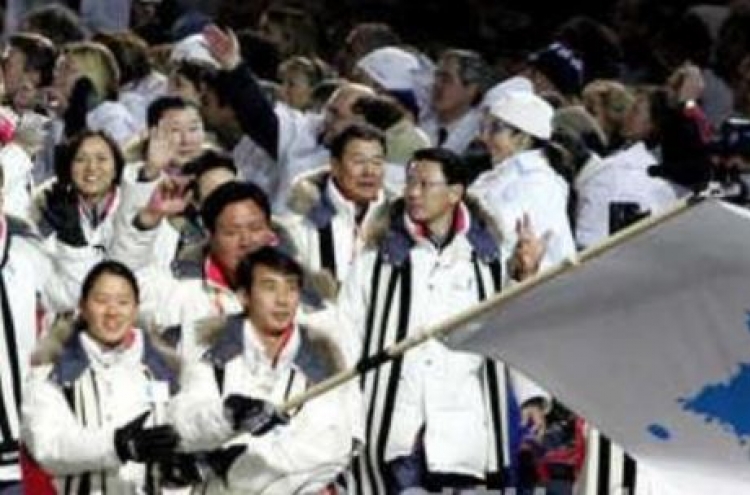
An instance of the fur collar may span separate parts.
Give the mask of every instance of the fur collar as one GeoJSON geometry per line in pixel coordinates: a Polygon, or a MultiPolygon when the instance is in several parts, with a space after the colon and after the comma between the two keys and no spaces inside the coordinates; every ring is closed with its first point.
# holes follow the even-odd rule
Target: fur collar
{"type": "MultiPolygon", "coordinates": [[[[379,249],[385,261],[398,266],[402,264],[408,256],[408,252],[414,244],[414,239],[404,223],[405,205],[402,198],[392,203],[375,217],[366,235],[366,246],[371,249],[379,249]]],[[[487,210],[472,196],[465,195],[463,202],[470,216],[470,226],[465,235],[480,259],[486,263],[490,262],[500,257],[499,249],[502,239],[501,231],[497,224],[487,210]]]]}
{"type": "Polygon", "coordinates": [[[330,168],[327,166],[312,171],[299,177],[293,184],[290,193],[288,204],[290,211],[311,220],[313,224],[319,227],[326,225],[330,222],[330,218],[335,215],[335,209],[325,194],[325,190],[330,174],[330,168]]]}
{"type": "MultiPolygon", "coordinates": [[[[89,366],[89,360],[85,353],[77,336],[80,331],[76,327],[76,323],[72,315],[68,314],[57,319],[47,334],[40,342],[31,357],[31,366],[53,365],[51,377],[62,386],[76,380],[89,366]]],[[[169,382],[171,391],[176,393],[177,387],[177,379],[180,368],[180,358],[160,337],[156,331],[142,331],[144,350],[142,361],[152,372],[157,379],[169,382]]]]}
{"type": "MultiPolygon", "coordinates": [[[[317,383],[333,375],[346,369],[345,361],[341,350],[327,332],[307,326],[297,326],[300,342],[293,361],[296,366],[301,369],[310,380],[317,383]]],[[[203,357],[214,366],[223,367],[230,361],[243,353],[244,347],[244,314],[235,314],[227,316],[208,318],[196,323],[197,338],[199,343],[208,348],[203,357]]]]}

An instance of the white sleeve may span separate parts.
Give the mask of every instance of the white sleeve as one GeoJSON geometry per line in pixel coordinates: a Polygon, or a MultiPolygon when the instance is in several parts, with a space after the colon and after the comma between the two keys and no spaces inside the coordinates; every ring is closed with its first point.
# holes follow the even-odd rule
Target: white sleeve
{"type": "Polygon", "coordinates": [[[195,355],[193,359],[187,359],[183,366],[180,379],[181,389],[171,402],[169,410],[170,421],[178,430],[181,440],[181,446],[186,452],[194,451],[211,450],[221,446],[232,437],[233,433],[232,427],[224,416],[223,405],[223,400],[219,393],[215,375],[211,366],[205,362],[199,361],[195,355]]]}
{"type": "Polygon", "coordinates": [[[22,440],[36,461],[48,471],[56,475],[65,475],[114,468],[121,464],[114,447],[114,428],[83,427],[75,418],[60,389],[48,379],[50,367],[44,366],[32,369],[26,383],[22,408],[22,440]]]}
{"type": "Polygon", "coordinates": [[[121,201],[114,218],[114,233],[110,256],[114,259],[124,263],[133,270],[138,270],[152,263],[157,247],[157,242],[162,224],[152,229],[142,230],[135,227],[134,220],[138,213],[148,202],[151,195],[160,181],[156,180],[149,182],[137,182],[137,176],[140,170],[140,165],[128,165],[124,170],[121,188],[121,201]]]}
{"type": "Polygon", "coordinates": [[[293,416],[289,424],[276,427],[270,432],[260,437],[244,437],[247,443],[247,451],[233,464],[229,474],[229,483],[241,493],[297,493],[302,486],[309,493],[312,486],[321,489],[335,478],[350,462],[353,446],[351,417],[341,412],[354,410],[348,402],[352,396],[343,387],[327,393],[306,403],[297,415],[293,416]]]}

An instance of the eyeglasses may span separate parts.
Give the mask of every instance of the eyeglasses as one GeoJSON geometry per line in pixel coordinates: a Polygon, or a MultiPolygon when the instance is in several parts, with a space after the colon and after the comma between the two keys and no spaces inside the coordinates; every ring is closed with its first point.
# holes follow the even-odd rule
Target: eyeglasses
{"type": "Polygon", "coordinates": [[[512,131],[514,128],[501,120],[497,119],[488,119],[482,123],[480,130],[481,134],[487,134],[492,135],[503,132],[504,130],[508,130],[512,131]]]}
{"type": "Polygon", "coordinates": [[[440,181],[436,180],[432,181],[426,180],[421,180],[415,177],[408,177],[406,181],[406,190],[412,190],[417,188],[422,191],[426,191],[434,189],[442,185],[447,185],[447,181],[440,181]]]}

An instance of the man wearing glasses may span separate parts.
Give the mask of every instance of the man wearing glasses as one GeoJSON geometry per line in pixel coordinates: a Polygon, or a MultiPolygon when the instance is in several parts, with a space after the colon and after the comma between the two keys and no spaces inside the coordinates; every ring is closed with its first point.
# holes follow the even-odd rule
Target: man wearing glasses
{"type": "MultiPolygon", "coordinates": [[[[508,370],[502,363],[450,350],[434,339],[361,379],[367,412],[364,425],[365,445],[352,470],[348,485],[352,493],[399,493],[412,488],[440,492],[444,489],[501,488],[508,486],[512,456],[510,442],[518,423],[519,404],[525,421],[534,429],[542,429],[547,395],[521,376],[508,370]]],[[[502,266],[500,248],[491,223],[466,196],[466,169],[457,155],[447,149],[431,148],[417,151],[409,163],[403,200],[395,201],[369,241],[368,248],[354,263],[339,295],[338,308],[342,321],[359,344],[362,357],[375,355],[389,345],[464,310],[501,289],[507,277],[502,266]]],[[[527,220],[518,226],[518,243],[513,258],[512,275],[522,279],[534,273],[544,251],[544,244],[535,234],[527,220]]]]}

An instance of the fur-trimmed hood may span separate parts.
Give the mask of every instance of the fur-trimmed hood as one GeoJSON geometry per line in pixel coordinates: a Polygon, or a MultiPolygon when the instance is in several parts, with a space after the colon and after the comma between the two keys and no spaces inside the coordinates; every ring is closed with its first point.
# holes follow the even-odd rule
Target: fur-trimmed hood
{"type": "MultiPolygon", "coordinates": [[[[405,201],[400,198],[378,213],[377,217],[373,219],[366,234],[365,240],[367,249],[378,249],[383,251],[387,254],[394,254],[393,250],[401,252],[396,258],[402,257],[404,249],[408,251],[409,247],[415,242],[404,221],[405,209],[405,201]]],[[[478,200],[470,195],[465,195],[462,204],[469,216],[469,228],[465,233],[473,247],[480,257],[489,260],[499,256],[499,250],[503,237],[500,228],[490,213],[482,206],[478,200]]]]}
{"type": "MultiPolygon", "coordinates": [[[[328,183],[331,176],[330,168],[326,166],[309,172],[298,177],[293,184],[288,201],[288,206],[290,211],[305,218],[318,228],[327,225],[336,214],[336,207],[332,199],[327,192],[328,183]]],[[[387,206],[394,198],[390,192],[383,188],[382,198],[376,202],[376,211],[380,210],[387,206]]]]}
{"type": "MultiPolygon", "coordinates": [[[[297,330],[299,334],[299,346],[293,358],[293,362],[312,382],[317,383],[346,369],[346,364],[343,353],[331,336],[330,332],[304,325],[298,325],[297,330]]],[[[243,353],[245,342],[244,336],[245,318],[241,313],[227,316],[207,318],[196,323],[195,327],[197,340],[201,346],[207,348],[202,358],[217,366],[223,367],[228,362],[243,353]]]]}
{"type": "MultiPolygon", "coordinates": [[[[59,381],[66,383],[74,380],[88,367],[89,361],[82,348],[78,336],[80,330],[74,317],[70,314],[58,317],[44,338],[40,341],[31,357],[32,366],[53,365],[53,373],[59,381]]],[[[148,331],[142,330],[143,342],[143,356],[141,360],[154,374],[158,378],[169,382],[171,390],[176,391],[181,362],[179,357],[169,345],[163,341],[157,331],[148,331]]]]}
{"type": "Polygon", "coordinates": [[[312,209],[320,204],[323,197],[325,188],[330,175],[330,167],[326,166],[311,171],[300,176],[293,182],[288,199],[289,210],[296,214],[306,217],[310,214],[312,209]]]}

